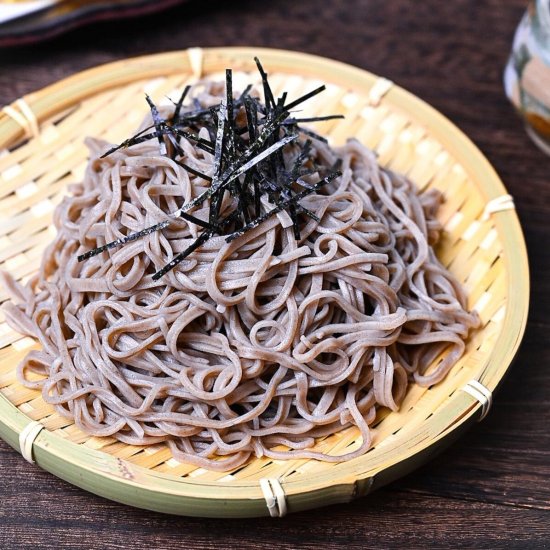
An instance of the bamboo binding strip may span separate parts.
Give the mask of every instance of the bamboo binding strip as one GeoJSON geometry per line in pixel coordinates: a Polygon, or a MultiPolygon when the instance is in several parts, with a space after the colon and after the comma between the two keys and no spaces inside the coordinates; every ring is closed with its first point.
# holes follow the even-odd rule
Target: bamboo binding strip
{"type": "Polygon", "coordinates": [[[492,403],[492,392],[489,390],[478,381],[476,380],[471,380],[461,389],[479,401],[482,407],[481,411],[481,415],[478,421],[480,421],[484,419],[488,413],[491,407],[492,403]]]}
{"type": "Polygon", "coordinates": [[[24,459],[34,465],[33,450],[33,445],[35,440],[44,427],[43,425],[36,421],[31,421],[21,432],[19,436],[19,441],[20,451],[24,459]]]}
{"type": "Polygon", "coordinates": [[[20,98],[15,101],[13,106],[8,105],[3,107],[2,111],[12,118],[22,127],[27,138],[37,138],[40,133],[38,122],[34,113],[27,103],[24,98],[20,98]]]}
{"type": "Polygon", "coordinates": [[[259,481],[266,503],[268,509],[271,517],[284,517],[287,511],[286,498],[284,491],[280,482],[277,478],[261,478],[259,481]]]}
{"type": "MultiPolygon", "coordinates": [[[[109,438],[89,437],[42,400],[40,392],[20,386],[14,376],[15,365],[37,344],[9,329],[0,314],[0,435],[29,460],[80,486],[112,499],[153,510],[189,515],[236,517],[265,515],[276,516],[362,496],[420,465],[433,450],[442,448],[478,417],[487,415],[494,391],[514,356],[524,330],[528,305],[529,277],[525,248],[513,201],[485,158],[463,134],[432,108],[388,80],[343,64],[306,54],[257,48],[196,49],[131,59],[91,69],[25,97],[2,110],[0,117],[0,266],[25,282],[36,271],[44,248],[53,239],[52,213],[70,183],[81,180],[87,159],[83,133],[117,143],[132,133],[146,112],[145,92],[159,102],[201,77],[221,78],[226,67],[234,68],[235,90],[241,77],[246,83],[255,72],[253,57],[257,55],[268,70],[275,94],[285,90],[295,98],[325,82],[328,90],[308,103],[306,117],[328,112],[345,114],[346,119],[322,122],[314,128],[336,146],[352,135],[376,151],[381,164],[406,174],[422,189],[437,187],[446,198],[438,214],[445,231],[437,255],[467,289],[470,307],[478,310],[483,326],[468,340],[466,352],[444,381],[428,389],[412,384],[398,412],[380,411],[376,422],[373,448],[365,455],[346,463],[329,464],[311,460],[273,460],[257,457],[235,472],[212,472],[174,461],[165,446],[133,447],[109,438]]],[[[351,428],[317,441],[318,449],[337,455],[360,444],[357,431],[351,428]]],[[[0,303],[8,296],[0,287],[0,303]]]]}
{"type": "Polygon", "coordinates": [[[190,66],[193,77],[198,80],[202,77],[203,71],[203,52],[202,48],[198,47],[190,48],[187,51],[189,59],[190,66]]]}
{"type": "Polygon", "coordinates": [[[510,194],[506,194],[495,198],[488,202],[485,207],[482,218],[483,221],[487,221],[490,217],[491,214],[504,211],[509,210],[515,209],[515,205],[513,197],[510,194]]]}
{"type": "Polygon", "coordinates": [[[369,93],[369,101],[370,105],[374,106],[378,106],[383,97],[390,91],[394,84],[392,81],[383,77],[378,77],[371,89],[369,93]]]}

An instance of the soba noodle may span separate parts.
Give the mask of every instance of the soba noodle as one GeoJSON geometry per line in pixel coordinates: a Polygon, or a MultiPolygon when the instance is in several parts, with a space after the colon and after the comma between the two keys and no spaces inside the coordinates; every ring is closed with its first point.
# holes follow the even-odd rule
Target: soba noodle
{"type": "MultiPolygon", "coordinates": [[[[462,288],[436,258],[433,248],[442,230],[435,216],[441,197],[434,189],[421,193],[408,179],[379,166],[373,153],[353,139],[337,150],[315,142],[318,164],[329,166],[341,158],[343,176],[301,202],[321,220],[307,219],[298,242],[283,212],[229,243],[217,235],[157,282],[151,276],[201,232],[198,225],[176,218],[167,229],[78,263],[77,254],[162,221],[209,185],[159,153],[157,142],[149,141],[100,159],[108,144],[90,139],[91,158],[83,181],[73,186],[54,214],[57,236],[45,251],[39,271],[23,286],[4,273],[1,280],[13,299],[3,306],[8,322],[15,330],[39,340],[41,351],[31,351],[17,369],[18,380],[27,387],[41,389],[44,400],[90,435],[113,437],[128,444],[145,445],[167,443],[175,459],[209,469],[225,471],[243,465],[252,455],[276,458],[310,458],[336,462],[363,455],[371,445],[371,429],[378,406],[397,410],[411,381],[426,386],[440,382],[463,353],[468,332],[479,323],[476,315],[468,312],[462,288]],[[361,445],[350,453],[333,456],[315,450],[316,440],[351,426],[359,428],[361,445]]],[[[190,164],[207,175],[212,167],[212,155],[182,138],[181,143],[190,164]]],[[[199,218],[209,211],[206,204],[193,213],[199,218]]],[[[225,207],[232,208],[229,195],[225,207]]]]}

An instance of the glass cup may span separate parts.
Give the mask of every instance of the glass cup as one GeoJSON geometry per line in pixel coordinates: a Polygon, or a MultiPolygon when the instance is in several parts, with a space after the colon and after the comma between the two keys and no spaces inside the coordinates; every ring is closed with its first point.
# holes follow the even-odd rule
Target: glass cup
{"type": "Polygon", "coordinates": [[[504,81],[506,93],[525,123],[527,132],[536,144],[550,156],[550,0],[532,0],[518,27],[515,35],[512,51],[504,75],[504,81]]]}

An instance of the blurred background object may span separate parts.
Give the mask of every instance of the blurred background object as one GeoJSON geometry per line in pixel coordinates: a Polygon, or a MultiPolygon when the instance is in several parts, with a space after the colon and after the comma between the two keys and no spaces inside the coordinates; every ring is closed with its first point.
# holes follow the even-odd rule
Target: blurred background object
{"type": "Polygon", "coordinates": [[[0,24],[18,19],[27,15],[39,12],[42,10],[57,4],[55,0],[40,0],[30,1],[8,0],[0,3],[0,24]]]}
{"type": "Polygon", "coordinates": [[[12,0],[0,1],[0,47],[13,46],[32,43],[46,39],[83,25],[98,21],[139,16],[162,10],[180,3],[185,0],[36,0],[32,1],[12,0]]]}
{"type": "Polygon", "coordinates": [[[505,71],[505,86],[507,95],[525,121],[526,130],[535,143],[550,155],[550,0],[533,0],[518,27],[514,40],[512,52],[505,71]]]}

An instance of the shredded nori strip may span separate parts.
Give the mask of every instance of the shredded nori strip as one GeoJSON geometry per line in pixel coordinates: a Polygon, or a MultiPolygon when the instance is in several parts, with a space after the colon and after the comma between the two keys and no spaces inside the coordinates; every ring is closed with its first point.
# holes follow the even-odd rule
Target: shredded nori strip
{"type": "Polygon", "coordinates": [[[210,230],[207,230],[200,235],[186,250],[179,254],[163,267],[152,276],[153,280],[158,280],[165,274],[170,271],[204,243],[210,238],[212,234],[210,230]]]}
{"type": "Polygon", "coordinates": [[[243,101],[249,94],[253,87],[253,85],[249,83],[241,94],[239,98],[239,101],[243,101]]]}
{"type": "Polygon", "coordinates": [[[172,119],[172,123],[173,123],[179,118],[181,110],[182,107],[186,97],[191,89],[191,85],[187,85],[184,89],[176,105],[174,113],[172,119]]]}
{"type": "Polygon", "coordinates": [[[183,162],[178,160],[174,160],[174,162],[186,170],[190,173],[205,180],[211,182],[213,178],[193,168],[187,164],[183,162]]]}
{"type": "Polygon", "coordinates": [[[219,178],[221,171],[221,161],[223,149],[223,141],[225,133],[225,126],[227,115],[227,107],[226,100],[222,99],[217,113],[218,121],[214,154],[214,173],[216,180],[219,178]]]}
{"type": "Polygon", "coordinates": [[[326,116],[315,117],[303,118],[289,118],[282,123],[282,125],[291,125],[301,123],[306,123],[322,121],[326,121],[338,119],[344,119],[344,115],[330,115],[326,116]]]}
{"type": "Polygon", "coordinates": [[[317,88],[307,93],[285,106],[286,110],[290,111],[292,109],[302,103],[324,91],[326,89],[326,85],[322,85],[317,88]]]}
{"type": "Polygon", "coordinates": [[[152,279],[156,281],[171,270],[180,263],[194,251],[208,241],[211,236],[216,232],[219,232],[224,225],[228,225],[235,217],[235,213],[232,213],[224,220],[221,225],[216,228],[216,231],[208,230],[199,235],[195,241],[185,250],[175,257],[152,276],[152,279]]]}
{"type": "Polygon", "coordinates": [[[202,227],[210,230],[213,231],[217,228],[214,226],[210,223],[200,219],[192,215],[182,211],[180,211],[180,217],[181,217],[186,220],[202,227]]]}
{"type": "Polygon", "coordinates": [[[214,155],[214,145],[209,141],[199,137],[198,135],[195,135],[190,132],[179,129],[175,129],[170,131],[174,131],[179,137],[183,137],[189,140],[194,141],[197,147],[206,151],[214,155]]]}
{"type": "Polygon", "coordinates": [[[247,124],[246,130],[247,130],[249,134],[249,141],[254,141],[256,138],[256,133],[258,122],[258,118],[257,103],[248,97],[244,101],[247,124]]]}
{"type": "Polygon", "coordinates": [[[149,227],[128,235],[89,251],[77,257],[78,261],[80,262],[97,255],[105,251],[125,244],[129,242],[137,240],[143,237],[166,227],[171,223],[168,219],[149,227]]]}
{"type": "MultiPolygon", "coordinates": [[[[210,197],[221,188],[225,188],[238,169],[242,171],[242,165],[247,164],[247,168],[252,167],[276,149],[271,149],[269,153],[263,152],[261,158],[255,157],[249,161],[249,157],[261,147],[266,140],[277,127],[272,127],[268,132],[265,125],[257,140],[248,148],[247,152],[240,157],[234,164],[230,166],[222,176],[219,182],[212,182],[212,186],[192,201],[181,208],[186,211],[203,202],[210,197]],[[255,163],[251,162],[256,159],[255,163]]],[[[280,140],[284,143],[279,142],[278,147],[286,145],[289,141],[280,140]]],[[[291,136],[294,140],[296,136],[291,136]]]]}
{"type": "Polygon", "coordinates": [[[292,179],[297,180],[300,175],[301,168],[303,164],[309,156],[311,152],[312,142],[308,138],[305,142],[299,154],[296,158],[292,170],[291,175],[292,179]]]}
{"type": "MultiPolygon", "coordinates": [[[[119,150],[148,141],[156,137],[160,134],[156,131],[151,133],[143,135],[138,134],[126,140],[120,144],[113,147],[100,156],[100,158],[104,158],[119,150]]],[[[166,133],[164,130],[162,134],[166,133]]]]}
{"type": "Polygon", "coordinates": [[[306,129],[300,126],[296,126],[297,131],[314,139],[318,141],[320,141],[324,143],[328,143],[328,140],[322,136],[308,129],[306,129]]]}
{"type": "Polygon", "coordinates": [[[234,108],[233,99],[232,76],[232,69],[226,69],[226,98],[227,118],[226,122],[227,136],[227,140],[226,144],[227,150],[227,155],[230,157],[235,155],[234,122],[234,108]]]}
{"type": "Polygon", "coordinates": [[[319,216],[300,204],[300,200],[340,176],[339,165],[330,170],[318,165],[311,139],[301,140],[300,135],[306,135],[316,140],[327,141],[323,137],[299,124],[338,119],[341,115],[306,117],[290,117],[291,110],[324,90],[322,85],[287,104],[287,92],[283,92],[276,100],[268,80],[268,75],[258,58],[254,58],[261,77],[265,103],[250,94],[253,85],[248,85],[236,100],[233,96],[233,74],[230,68],[225,71],[225,94],[218,105],[205,107],[194,97],[191,107],[184,107],[191,88],[186,86],[177,102],[172,116],[167,120],[162,117],[150,97],[146,95],[151,113],[153,124],[103,154],[102,158],[122,149],[156,138],[159,142],[160,154],[167,157],[191,174],[208,182],[210,186],[195,198],[183,204],[177,212],[170,214],[170,219],[106,244],[78,256],[79,262],[167,227],[177,216],[202,228],[202,232],[190,245],[153,275],[153,280],[158,280],[210,239],[214,234],[225,235],[226,241],[230,242],[279,212],[287,211],[291,219],[295,239],[300,241],[300,216],[305,216],[319,223],[319,216]],[[192,141],[195,146],[213,155],[213,169],[210,176],[186,164],[181,139],[192,141]],[[208,222],[188,212],[209,199],[208,222]],[[311,185],[303,178],[319,171],[323,179],[311,185]],[[265,195],[275,206],[263,214],[261,197],[265,195]],[[202,128],[207,128],[209,139],[200,138],[199,133],[202,128]],[[288,167],[288,151],[293,159],[288,167]]]}
{"type": "Polygon", "coordinates": [[[152,101],[150,97],[146,94],[145,98],[150,108],[151,113],[155,127],[158,139],[159,144],[159,148],[161,156],[166,156],[167,152],[166,144],[163,137],[161,133],[164,128],[164,120],[160,116],[158,109],[152,101]]]}
{"type": "Polygon", "coordinates": [[[258,57],[255,57],[254,60],[256,64],[262,79],[263,88],[264,92],[265,104],[268,109],[275,106],[275,102],[273,94],[270,85],[268,81],[268,76],[263,67],[258,57]]]}
{"type": "Polygon", "coordinates": [[[318,223],[320,222],[320,218],[315,214],[301,205],[298,205],[298,211],[303,214],[307,216],[318,223]]]}
{"type": "Polygon", "coordinates": [[[246,232],[259,226],[264,221],[270,217],[284,210],[289,206],[293,204],[295,205],[298,201],[329,183],[338,177],[342,175],[341,172],[334,172],[318,182],[310,188],[305,189],[286,201],[282,201],[271,210],[263,214],[242,228],[227,236],[225,241],[229,243],[246,232]]]}

